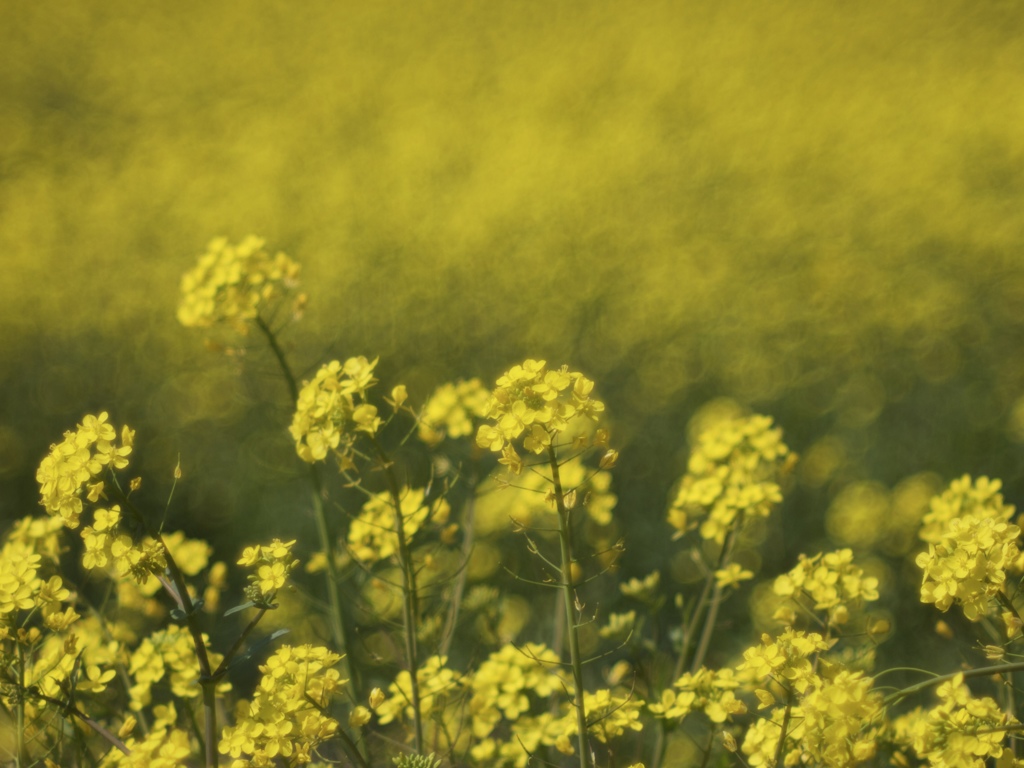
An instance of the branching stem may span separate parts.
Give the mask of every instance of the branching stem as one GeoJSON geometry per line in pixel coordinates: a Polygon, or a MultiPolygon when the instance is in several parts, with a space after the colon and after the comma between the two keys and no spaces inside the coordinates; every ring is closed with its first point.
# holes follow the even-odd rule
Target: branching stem
{"type": "Polygon", "coordinates": [[[398,553],[403,580],[403,631],[405,638],[407,663],[411,684],[411,703],[413,710],[415,745],[416,753],[423,754],[423,730],[421,704],[418,677],[418,644],[417,633],[419,613],[416,574],[408,541],[405,534],[401,503],[401,491],[391,460],[375,436],[370,434],[370,440],[375,450],[388,482],[388,488],[395,514],[395,530],[398,546],[398,553]]]}
{"type": "MultiPolygon", "coordinates": [[[[314,465],[308,465],[311,488],[311,498],[318,535],[326,560],[325,577],[329,609],[328,614],[331,636],[337,650],[342,656],[342,675],[351,679],[353,688],[358,698],[359,686],[355,670],[348,658],[347,634],[338,586],[339,580],[336,562],[334,541],[329,530],[323,500],[323,487],[318,473],[314,465]]],[[[288,389],[292,404],[297,405],[299,392],[297,380],[274,332],[261,317],[257,316],[256,325],[263,334],[277,362],[288,389]]]]}
{"type": "Polygon", "coordinates": [[[559,472],[559,465],[556,450],[553,445],[548,445],[549,463],[551,467],[555,501],[559,520],[559,533],[561,560],[561,578],[571,665],[574,679],[575,692],[573,705],[577,715],[579,760],[580,768],[589,768],[589,751],[587,735],[587,722],[582,671],[582,662],[579,644],[578,625],[575,619],[575,598],[573,584],[572,566],[573,562],[570,513],[565,504],[559,472]]]}

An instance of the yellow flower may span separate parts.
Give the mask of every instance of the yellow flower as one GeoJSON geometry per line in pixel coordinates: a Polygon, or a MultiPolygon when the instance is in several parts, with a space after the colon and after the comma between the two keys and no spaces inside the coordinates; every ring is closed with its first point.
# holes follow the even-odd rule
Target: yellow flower
{"type": "MultiPolygon", "coordinates": [[[[242,334],[247,332],[249,323],[256,319],[261,310],[296,290],[298,286],[299,265],[283,253],[272,255],[265,249],[263,239],[250,235],[236,245],[232,245],[223,237],[212,240],[194,268],[184,275],[181,282],[181,301],[176,315],[185,327],[209,327],[219,324],[228,324],[242,334]]],[[[303,299],[299,295],[297,306],[303,299]]]]}
{"type": "MultiPolygon", "coordinates": [[[[351,523],[348,537],[349,547],[353,555],[365,563],[371,563],[390,558],[397,553],[398,545],[395,512],[390,493],[384,492],[372,496],[364,505],[360,513],[351,523]]],[[[425,490],[401,488],[400,494],[404,536],[408,542],[428,521],[437,524],[442,524],[448,520],[450,508],[445,498],[437,498],[425,504],[425,490]]]]}
{"type": "Polygon", "coordinates": [[[329,453],[334,453],[343,469],[351,466],[351,453],[357,432],[375,434],[381,423],[376,407],[364,402],[366,390],[378,381],[372,374],[378,360],[369,361],[364,357],[354,357],[342,363],[336,360],[322,366],[313,379],[302,386],[290,429],[299,457],[310,463],[324,460],[329,453]]]}
{"type": "Polygon", "coordinates": [[[604,408],[603,403],[590,397],[594,383],[577,372],[570,372],[566,366],[556,370],[548,370],[545,361],[527,360],[521,365],[516,365],[497,380],[497,387],[492,394],[487,415],[497,426],[483,425],[479,428],[476,440],[478,445],[495,452],[502,450],[506,442],[518,440],[526,432],[523,444],[525,449],[536,454],[544,452],[550,444],[553,436],[565,430],[573,419],[580,417],[596,420],[604,408]]]}
{"type": "Polygon", "coordinates": [[[743,581],[752,579],[755,575],[752,571],[744,569],[738,563],[730,563],[726,568],[715,571],[715,577],[717,586],[721,588],[738,585],[743,581]]]}
{"type": "Polygon", "coordinates": [[[719,421],[703,433],[690,457],[688,468],[668,513],[668,522],[677,529],[677,538],[697,527],[702,538],[724,543],[727,533],[741,513],[749,517],[767,517],[782,498],[780,484],[789,449],[781,440],[781,430],[773,427],[771,418],[764,416],[719,421]]]}
{"type": "Polygon", "coordinates": [[[461,380],[443,385],[436,390],[427,401],[420,416],[418,428],[419,438],[430,445],[435,445],[447,437],[454,439],[471,435],[474,429],[473,422],[485,418],[489,411],[491,394],[477,378],[466,381],[461,380]]]}

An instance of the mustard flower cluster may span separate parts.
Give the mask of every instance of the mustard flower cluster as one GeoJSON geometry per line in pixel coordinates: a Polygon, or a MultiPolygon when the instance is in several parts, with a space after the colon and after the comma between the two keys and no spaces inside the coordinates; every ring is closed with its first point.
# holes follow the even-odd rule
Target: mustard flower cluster
{"type": "Polygon", "coordinates": [[[774,594],[798,600],[805,596],[813,602],[813,611],[827,611],[828,624],[835,626],[843,625],[849,620],[849,607],[878,599],[878,578],[864,576],[862,569],[854,565],[852,549],[843,549],[810,557],[801,554],[798,564],[788,573],[777,578],[773,586],[774,594]]]}
{"type": "Polygon", "coordinates": [[[698,526],[701,538],[724,543],[727,534],[740,514],[765,518],[782,499],[780,483],[785,460],[790,456],[789,448],[783,443],[781,430],[772,426],[772,420],[765,416],[753,416],[746,418],[723,420],[702,433],[689,459],[688,468],[668,513],[668,522],[677,530],[677,538],[698,526]]]}
{"type": "Polygon", "coordinates": [[[96,502],[103,496],[104,482],[98,478],[108,468],[121,469],[127,466],[135,433],[126,426],[122,428],[120,446],[117,441],[117,431],[108,421],[108,413],[102,412],[97,416],[87,415],[74,431],[66,431],[62,442],[51,446],[48,454],[41,463],[35,476],[40,485],[41,503],[49,514],[60,516],[67,528],[77,528],[83,508],[83,491],[89,501],[96,502]]]}
{"type": "Polygon", "coordinates": [[[87,569],[113,567],[118,577],[124,578],[130,576],[140,585],[148,584],[150,575],[162,573],[167,566],[165,548],[158,542],[147,536],[137,543],[119,524],[121,520],[121,507],[113,504],[109,509],[99,508],[94,511],[93,524],[82,529],[81,535],[85,546],[82,563],[87,569]]]}
{"type": "Polygon", "coordinates": [[[168,704],[170,711],[162,717],[158,717],[142,740],[128,738],[124,745],[130,750],[130,754],[126,755],[116,748],[112,748],[100,764],[101,768],[177,768],[188,763],[186,759],[193,755],[195,751],[188,731],[172,727],[178,718],[172,704],[168,704]]]}
{"type": "Polygon", "coordinates": [[[931,499],[928,512],[922,518],[919,536],[926,544],[938,543],[944,537],[949,524],[953,519],[971,517],[982,519],[989,518],[1002,521],[1010,521],[1016,509],[1011,505],[1006,505],[1000,492],[1002,485],[1000,480],[982,476],[974,480],[967,474],[953,481],[943,493],[931,499]]]}
{"type": "Polygon", "coordinates": [[[418,431],[419,438],[429,445],[436,445],[447,437],[454,439],[470,435],[474,432],[473,421],[486,418],[489,412],[491,394],[478,378],[444,384],[434,391],[424,406],[419,418],[418,431]]]}
{"type": "Polygon", "coordinates": [[[30,548],[14,542],[7,542],[0,554],[0,617],[19,610],[34,608],[42,582],[37,576],[41,557],[30,548]]]}
{"type": "MultiPolygon", "coordinates": [[[[41,503],[51,515],[58,516],[67,528],[79,528],[84,507],[83,492],[87,501],[98,502],[104,495],[104,482],[100,477],[104,471],[125,468],[134,443],[134,431],[127,426],[122,427],[120,445],[114,427],[108,421],[108,414],[103,412],[97,416],[87,415],[74,431],[65,432],[63,442],[52,446],[37,471],[37,479],[40,484],[41,503]]],[[[96,509],[92,523],[80,530],[84,546],[83,565],[88,569],[113,567],[118,577],[131,577],[140,584],[147,583],[151,575],[161,573],[166,567],[165,549],[152,538],[132,536],[120,524],[122,517],[120,505],[96,509]]]]}
{"type": "Polygon", "coordinates": [[[285,645],[273,654],[260,669],[262,677],[246,713],[235,726],[224,728],[218,747],[220,753],[232,756],[232,768],[277,765],[280,758],[290,766],[310,764],[318,746],[336,735],[340,723],[326,714],[332,699],[346,682],[334,667],[342,657],[323,647],[285,645]]]}
{"type": "Polygon", "coordinates": [[[1006,571],[1015,565],[1021,554],[1018,542],[1021,528],[1008,522],[1014,508],[1003,505],[999,493],[1000,482],[981,478],[974,483],[966,476],[952,483],[950,488],[933,502],[931,510],[925,518],[922,535],[928,542],[928,550],[919,554],[915,563],[924,571],[921,592],[921,602],[934,604],[943,612],[955,603],[961,605],[968,620],[977,621],[991,613],[1006,581],[1006,571]]]}
{"type": "MultiPolygon", "coordinates": [[[[754,768],[774,768],[784,726],[786,740],[781,751],[784,766],[819,765],[829,768],[848,768],[871,759],[876,754],[883,710],[883,696],[873,689],[873,681],[862,672],[839,669],[830,675],[811,675],[806,678],[802,692],[790,700],[786,706],[775,707],[768,717],[756,721],[746,732],[742,746],[748,764],[754,768]]],[[[770,694],[761,691],[763,706],[770,706],[770,694]]]]}
{"type": "MultiPolygon", "coordinates": [[[[399,545],[396,525],[394,505],[389,492],[383,492],[374,495],[364,504],[360,513],[351,523],[348,537],[349,549],[353,556],[367,564],[390,558],[398,552],[399,545]]],[[[442,496],[425,503],[425,490],[402,488],[400,494],[404,536],[408,542],[426,523],[442,524],[447,521],[450,511],[447,501],[442,496]]]]}
{"type": "Polygon", "coordinates": [[[258,605],[267,605],[273,602],[274,595],[285,585],[291,572],[300,563],[290,554],[296,540],[285,542],[275,538],[270,544],[247,547],[238,561],[239,565],[255,569],[248,575],[249,585],[246,590],[247,597],[258,605]]]}
{"type": "MultiPolygon", "coordinates": [[[[16,645],[20,644],[24,648],[34,646],[41,634],[37,627],[27,628],[32,617],[40,619],[44,628],[52,633],[64,633],[81,618],[74,608],[74,597],[59,575],[48,575],[42,569],[49,564],[40,553],[36,545],[47,538],[27,539],[18,528],[7,535],[0,553],[0,659],[9,660],[17,657],[16,645]]],[[[61,641],[47,647],[47,660],[67,658],[62,671],[69,672],[74,659],[64,648],[61,641]]],[[[36,667],[44,678],[50,672],[45,669],[45,662],[39,662],[36,667]]],[[[0,681],[0,694],[10,695],[13,690],[0,681]]],[[[82,677],[88,681],[88,672],[82,677]]]]}
{"type": "Polygon", "coordinates": [[[741,700],[737,699],[734,692],[741,684],[732,669],[727,667],[716,671],[701,667],[696,673],[686,673],[673,684],[675,690],[667,689],[663,691],[659,702],[648,704],[648,709],[659,718],[684,720],[691,712],[703,712],[711,722],[719,724],[731,720],[732,716],[747,713],[747,707],[741,700]]]}
{"type": "Polygon", "coordinates": [[[556,370],[547,368],[546,362],[528,359],[521,365],[514,366],[497,380],[497,386],[492,395],[487,415],[497,425],[482,425],[477,432],[476,444],[493,452],[505,451],[506,459],[516,460],[515,451],[511,444],[522,436],[524,449],[535,454],[543,453],[556,435],[566,430],[571,420],[581,417],[596,421],[605,406],[602,402],[590,397],[595,383],[578,372],[571,372],[566,365],[556,370]]]}
{"type": "Polygon", "coordinates": [[[474,737],[481,740],[483,745],[476,748],[477,757],[491,752],[496,745],[488,743],[495,729],[502,720],[514,722],[531,710],[530,693],[543,699],[562,689],[565,680],[555,672],[560,662],[558,655],[544,645],[529,643],[520,649],[509,644],[492,653],[478,668],[472,678],[472,696],[469,706],[474,737]]]}
{"type": "MultiPolygon", "coordinates": [[[[640,720],[640,714],[646,703],[629,692],[614,692],[608,689],[600,689],[592,693],[584,692],[584,707],[587,714],[587,732],[605,744],[612,739],[620,737],[628,731],[642,731],[643,726],[640,720]]],[[[560,721],[554,723],[558,733],[554,746],[564,754],[575,754],[574,740],[578,733],[578,725],[575,712],[570,710],[560,721]]]]}
{"type": "Polygon", "coordinates": [[[375,435],[381,423],[376,407],[365,401],[366,391],[379,381],[372,375],[378,359],[371,361],[361,356],[347,359],[344,363],[334,360],[322,366],[313,379],[302,386],[290,429],[299,457],[309,463],[323,460],[333,451],[342,469],[352,469],[352,448],[359,432],[375,435]]]}
{"type": "MultiPolygon", "coordinates": [[[[211,241],[195,267],[184,275],[181,281],[181,299],[177,312],[178,322],[187,327],[210,327],[224,323],[243,334],[247,333],[249,325],[265,307],[283,298],[297,288],[300,266],[285,254],[279,252],[273,255],[265,249],[264,239],[250,235],[234,246],[221,236],[211,241]]],[[[304,303],[305,297],[300,294],[297,299],[297,307],[304,303]]]]}
{"type": "MultiPolygon", "coordinates": [[[[435,655],[424,660],[417,670],[421,709],[425,720],[433,716],[433,723],[442,722],[449,702],[459,690],[463,683],[459,674],[446,666],[448,657],[435,655]]],[[[388,694],[375,708],[379,724],[384,725],[397,720],[412,720],[414,712],[412,706],[412,678],[407,670],[401,670],[389,687],[388,694]]]]}
{"type": "MultiPolygon", "coordinates": [[[[133,711],[141,711],[153,703],[153,685],[166,680],[172,695],[184,699],[193,699],[202,695],[199,684],[200,670],[191,636],[187,630],[177,625],[170,625],[166,629],[155,631],[145,638],[132,653],[128,665],[128,673],[134,682],[129,691],[131,701],[130,706],[133,711]]],[[[218,654],[209,651],[211,664],[215,666],[223,658],[218,654]]],[[[230,683],[224,681],[217,686],[219,691],[230,691],[230,683]]],[[[209,638],[203,633],[203,641],[209,646],[209,638]]]]}
{"type": "Polygon", "coordinates": [[[983,768],[989,759],[995,759],[999,765],[1017,765],[1012,752],[1005,744],[1008,729],[1020,725],[1016,718],[1002,711],[997,702],[990,698],[973,698],[961,673],[937,688],[940,703],[928,712],[918,708],[892,722],[893,740],[906,751],[912,751],[918,759],[927,761],[932,768],[983,768]]]}
{"type": "Polygon", "coordinates": [[[761,644],[747,649],[744,653],[744,661],[738,666],[738,671],[750,673],[756,680],[763,681],[772,680],[797,693],[802,693],[814,678],[814,670],[811,657],[830,648],[834,643],[824,639],[820,634],[787,629],[775,639],[767,634],[762,635],[761,644]]]}
{"type": "MultiPolygon", "coordinates": [[[[575,711],[566,703],[560,713],[552,712],[547,704],[551,696],[571,687],[571,680],[563,673],[557,653],[542,644],[528,643],[521,647],[506,644],[482,662],[472,677],[468,710],[472,720],[471,730],[475,743],[469,753],[479,765],[525,768],[532,753],[543,747],[552,747],[567,755],[574,754],[578,726],[575,711]]],[[[602,689],[584,693],[584,704],[588,717],[588,732],[603,744],[630,731],[641,731],[640,715],[645,703],[630,693],[602,689]]]]}

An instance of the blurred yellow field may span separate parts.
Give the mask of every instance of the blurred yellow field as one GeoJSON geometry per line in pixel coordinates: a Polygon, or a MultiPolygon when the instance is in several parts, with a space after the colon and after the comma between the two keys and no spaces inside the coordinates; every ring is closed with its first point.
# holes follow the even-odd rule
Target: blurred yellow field
{"type": "MultiPolygon", "coordinates": [[[[933,726],[883,716],[881,685],[865,687],[881,669],[921,665],[939,673],[1010,660],[1019,637],[1016,513],[1024,483],[1024,19],[1016,2],[654,2],[279,2],[169,4],[8,2],[0,35],[0,529],[9,537],[0,572],[0,641],[4,642],[0,763],[78,765],[115,743],[90,729],[83,748],[49,718],[35,746],[24,743],[25,717],[50,718],[68,680],[80,679],[106,705],[102,727],[116,732],[129,703],[149,735],[166,725],[169,766],[206,742],[173,724],[218,695],[223,728],[229,678],[247,696],[279,640],[228,672],[200,661],[183,583],[200,599],[269,600],[259,633],[290,627],[298,653],[325,699],[317,729],[352,726],[353,745],[327,746],[321,757],[384,765],[407,747],[454,765],[576,764],[581,751],[573,685],[608,720],[606,733],[590,722],[592,765],[760,764],[850,765],[886,759],[960,765],[934,743],[905,746],[933,726]],[[31,704],[23,654],[54,654],[88,601],[106,584],[131,620],[102,643],[90,624],[83,678],[65,647],[63,676],[31,704]],[[851,733],[844,749],[813,735],[815,677],[820,658],[864,710],[820,715],[851,733]],[[157,713],[141,688],[149,655],[186,660],[157,713]],[[517,705],[486,698],[504,675],[527,677],[522,750],[514,740],[517,705]],[[412,658],[438,682],[413,719],[402,703],[412,658]],[[825,639],[792,641],[779,627],[812,629],[784,612],[802,594],[825,639]],[[807,721],[803,753],[770,748],[798,705],[807,721]],[[567,678],[541,677],[508,644],[553,656],[567,665],[567,678]],[[121,510],[93,517],[130,453],[121,510]],[[564,585],[568,603],[539,608],[530,579],[564,585]],[[168,525],[167,546],[128,511],[127,496],[168,525]],[[780,707],[750,725],[758,700],[744,673],[776,679],[758,690],[780,707]],[[42,544],[69,548],[54,587],[42,544]],[[862,643],[831,650],[834,629],[856,626],[862,643]],[[582,680],[572,677],[577,654],[606,657],[582,680]],[[786,672],[763,672],[771,653],[798,654],[786,672]],[[559,548],[574,526],[589,566],[559,548]],[[823,572],[849,586],[846,597],[822,596],[823,572]],[[543,721],[538,703],[561,695],[560,720],[543,721]],[[356,681],[328,707],[336,669],[356,681]],[[9,640],[46,615],[43,636],[9,640]],[[444,698],[463,685],[460,714],[444,698]],[[680,707],[693,692],[698,725],[680,707]],[[552,478],[556,447],[567,487],[552,478]],[[577,503],[589,513],[558,528],[577,503]]],[[[1009,687],[976,686],[978,727],[1001,734],[962,765],[1024,758],[1001,740],[1015,706],[1009,687]]],[[[229,651],[250,615],[204,620],[212,649],[231,662],[252,637],[229,651]]],[[[220,742],[224,764],[259,764],[240,717],[220,742]]],[[[282,738],[274,764],[316,762],[319,742],[282,738]]],[[[956,721],[966,684],[950,677],[933,718],[956,721]]],[[[901,671],[881,680],[907,690],[919,679],[901,671]]]]}

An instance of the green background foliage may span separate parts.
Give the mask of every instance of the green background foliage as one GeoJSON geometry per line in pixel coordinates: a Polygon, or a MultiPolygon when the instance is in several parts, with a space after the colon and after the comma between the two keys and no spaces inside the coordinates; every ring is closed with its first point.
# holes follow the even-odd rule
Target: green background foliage
{"type": "Polygon", "coordinates": [[[138,429],[137,468],[154,500],[164,499],[179,453],[185,473],[175,523],[215,544],[226,560],[259,534],[314,537],[302,513],[301,474],[285,431],[291,409],[271,358],[256,338],[244,355],[216,355],[174,320],[179,278],[214,235],[260,234],[302,263],[310,312],[284,339],[307,372],[331,356],[380,355],[384,385],[405,382],[418,402],[447,378],[478,375],[487,381],[526,356],[568,363],[597,381],[623,458],[615,476],[627,574],[649,572],[673,555],[663,518],[669,488],[685,467],[688,420],[702,403],[721,396],[774,416],[805,461],[765,552],[764,576],[789,567],[797,553],[828,547],[824,511],[850,483],[870,480],[884,511],[890,487],[912,473],[937,472],[936,487],[964,472],[1002,477],[1011,503],[1020,499],[1024,429],[1024,255],[1024,49],[1016,2],[709,2],[284,2],[151,4],[42,1],[6,4],[0,32],[0,314],[0,515],[9,520],[38,510],[33,473],[47,446],[86,413],[102,410],[138,429]]]}

